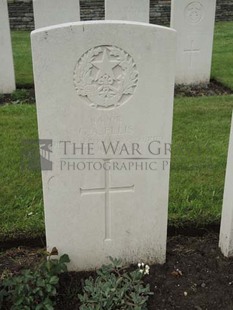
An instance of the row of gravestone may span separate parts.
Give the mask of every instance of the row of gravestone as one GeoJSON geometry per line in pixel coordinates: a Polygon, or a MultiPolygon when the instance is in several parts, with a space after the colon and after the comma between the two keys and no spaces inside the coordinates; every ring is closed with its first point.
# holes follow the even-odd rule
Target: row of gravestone
{"type": "MultiPolygon", "coordinates": [[[[176,73],[176,83],[179,84],[209,83],[211,67],[214,25],[215,16],[216,0],[202,0],[194,1],[188,0],[178,1],[172,0],[171,27],[177,30],[178,35],[177,46],[176,73]]],[[[35,24],[37,29],[43,27],[69,22],[75,22],[80,20],[79,0],[55,0],[51,1],[43,0],[33,0],[35,24]]],[[[10,39],[10,34],[7,7],[7,0],[0,0],[1,10],[0,38],[2,43],[0,60],[1,64],[0,73],[0,93],[9,93],[15,90],[15,79],[13,65],[13,60],[10,39]]],[[[149,0],[106,0],[106,20],[123,20],[149,23],[149,0]]]]}
{"type": "MultiPolygon", "coordinates": [[[[107,262],[109,256],[118,257],[129,263],[141,261],[164,263],[166,254],[166,245],[171,142],[172,130],[174,87],[176,67],[176,33],[173,29],[137,22],[105,20],[107,21],[84,22],[61,24],[37,30],[32,33],[32,50],[41,156],[47,246],[49,251],[55,246],[61,254],[68,253],[71,259],[70,270],[91,269],[107,262]]],[[[197,41],[207,51],[210,58],[213,37],[214,1],[203,0],[198,2],[180,1],[181,10],[177,10],[173,2],[173,25],[182,26],[182,32],[186,30],[190,36],[191,49],[195,48],[197,33],[205,25],[203,40],[197,41]],[[175,23],[175,15],[179,21],[175,23]]],[[[230,188],[231,175],[229,171],[229,189],[226,193],[228,204],[224,209],[220,244],[225,255],[229,255],[232,242],[230,238],[232,234],[230,188]]],[[[121,1],[109,0],[106,11],[109,19],[118,19],[120,14],[131,13],[130,7],[126,7],[127,0],[121,1]]],[[[133,0],[134,6],[138,5],[134,18],[140,10],[140,18],[148,18],[147,1],[140,7],[142,0],[133,0]]],[[[43,17],[42,8],[48,13],[47,2],[37,0],[34,8],[36,19],[43,17]]],[[[178,46],[183,43],[178,34],[178,46]]],[[[188,63],[193,65],[195,61],[191,58],[188,63]]],[[[183,58],[187,54],[183,51],[183,58]]]]}

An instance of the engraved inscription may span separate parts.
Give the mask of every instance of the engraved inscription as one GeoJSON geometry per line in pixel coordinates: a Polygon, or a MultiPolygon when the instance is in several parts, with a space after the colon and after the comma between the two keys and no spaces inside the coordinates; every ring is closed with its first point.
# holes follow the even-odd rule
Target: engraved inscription
{"type": "Polygon", "coordinates": [[[191,47],[187,49],[184,50],[185,53],[188,54],[189,58],[189,67],[192,68],[193,68],[193,58],[196,54],[200,53],[200,49],[198,49],[194,48],[194,42],[195,41],[191,40],[191,47]]]}
{"type": "Polygon", "coordinates": [[[203,5],[199,2],[195,1],[186,6],[185,11],[185,18],[188,23],[192,25],[195,25],[199,23],[203,20],[205,13],[203,5]]]}
{"type": "Polygon", "coordinates": [[[111,136],[128,135],[132,135],[134,131],[134,129],[132,125],[127,125],[121,116],[117,114],[116,115],[115,111],[111,112],[115,114],[107,115],[103,115],[99,116],[91,117],[84,122],[85,124],[86,125],[79,129],[79,134],[86,137],[87,136],[97,137],[102,136],[111,136]]]}
{"type": "Polygon", "coordinates": [[[122,49],[115,46],[98,46],[89,50],[79,59],[74,71],[74,85],[79,96],[91,107],[104,110],[112,109],[122,105],[132,97],[138,84],[138,73],[136,65],[132,57],[122,49]]]}
{"type": "MultiPolygon", "coordinates": [[[[93,194],[104,194],[105,196],[105,240],[106,242],[111,241],[111,213],[110,198],[110,194],[113,193],[117,193],[134,192],[135,185],[128,186],[114,187],[110,186],[110,174],[109,170],[105,170],[105,183],[104,187],[96,188],[90,188],[88,189],[80,188],[81,197],[82,195],[93,194]]],[[[108,160],[103,160],[105,161],[105,163],[110,161],[108,160]]]]}

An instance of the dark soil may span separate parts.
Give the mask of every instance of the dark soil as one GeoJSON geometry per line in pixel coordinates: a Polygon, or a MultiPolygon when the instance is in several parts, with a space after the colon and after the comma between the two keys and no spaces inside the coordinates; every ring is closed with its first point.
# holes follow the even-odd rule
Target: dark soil
{"type": "MultiPolygon", "coordinates": [[[[150,284],[150,288],[155,294],[149,299],[148,310],[169,310],[174,309],[189,310],[233,310],[233,259],[225,259],[218,248],[218,233],[212,233],[203,236],[195,237],[176,236],[168,238],[167,257],[167,262],[163,266],[157,265],[151,266],[150,275],[145,277],[145,282],[150,284]]],[[[89,276],[94,274],[93,272],[63,273],[60,279],[60,285],[57,303],[57,310],[72,310],[79,309],[80,304],[77,296],[81,291],[84,279],[89,276]]],[[[7,250],[0,254],[0,273],[6,273],[6,269],[14,273],[19,271],[22,267],[27,268],[36,265],[43,258],[43,250],[30,248],[17,248],[7,250]]]]}
{"type": "Polygon", "coordinates": [[[0,105],[15,104],[24,103],[28,104],[32,104],[35,103],[35,93],[34,88],[30,88],[26,89],[25,87],[23,88],[18,88],[14,93],[10,94],[0,94],[0,105]]]}
{"type": "Polygon", "coordinates": [[[45,257],[45,249],[37,248],[16,247],[18,248],[12,248],[5,251],[1,248],[0,255],[0,278],[1,280],[3,274],[12,274],[12,275],[16,274],[22,270],[32,268],[38,265],[38,263],[42,262],[45,257]]]}
{"type": "Polygon", "coordinates": [[[175,94],[176,96],[185,97],[209,96],[216,96],[233,94],[233,91],[219,82],[215,80],[211,80],[209,84],[204,85],[202,84],[189,86],[185,85],[176,85],[175,90],[175,94]]]}
{"type": "Polygon", "coordinates": [[[211,234],[204,237],[178,237],[170,238],[168,242],[167,263],[163,266],[152,266],[151,272],[146,281],[151,287],[155,294],[150,300],[149,305],[149,309],[165,310],[168,309],[180,309],[185,310],[189,309],[202,310],[210,309],[215,310],[219,309],[224,310],[233,310],[233,259],[225,259],[218,248],[218,234],[211,234]]]}
{"type": "MultiPolygon", "coordinates": [[[[211,80],[210,84],[204,85],[202,84],[189,86],[185,85],[177,85],[175,88],[175,96],[184,97],[210,96],[216,96],[233,94],[233,90],[225,86],[219,82],[215,80],[211,80]]],[[[18,85],[17,91],[12,94],[0,95],[0,105],[7,104],[31,103],[35,103],[35,93],[33,85],[18,85]]]]}

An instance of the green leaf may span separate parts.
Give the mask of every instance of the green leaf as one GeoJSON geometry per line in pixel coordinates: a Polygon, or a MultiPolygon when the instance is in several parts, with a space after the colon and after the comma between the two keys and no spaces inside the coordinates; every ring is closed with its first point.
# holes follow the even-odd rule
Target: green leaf
{"type": "Polygon", "coordinates": [[[122,261],[117,259],[110,258],[112,264],[108,265],[103,265],[97,272],[97,276],[95,279],[90,277],[84,281],[83,294],[78,295],[81,305],[80,310],[111,310],[118,309],[125,310],[146,309],[146,303],[150,294],[149,286],[144,284],[141,276],[138,271],[128,272],[127,269],[122,267],[122,261]]]}
{"type": "Polygon", "coordinates": [[[70,262],[70,258],[69,257],[67,254],[65,254],[61,256],[59,260],[59,262],[65,264],[65,263],[69,263],[70,262]]]}
{"type": "Polygon", "coordinates": [[[56,276],[52,276],[49,281],[49,282],[51,285],[55,285],[59,282],[59,278],[56,276]]]}

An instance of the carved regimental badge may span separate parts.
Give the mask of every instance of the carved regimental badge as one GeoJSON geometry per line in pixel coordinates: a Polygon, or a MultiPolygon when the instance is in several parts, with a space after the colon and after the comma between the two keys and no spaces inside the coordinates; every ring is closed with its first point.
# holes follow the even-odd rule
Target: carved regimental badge
{"type": "Polygon", "coordinates": [[[194,25],[198,24],[203,20],[205,13],[203,5],[199,2],[195,1],[186,6],[185,11],[185,18],[188,23],[192,25],[194,25]]]}
{"type": "Polygon", "coordinates": [[[99,109],[111,109],[122,105],[131,98],[134,93],[138,83],[138,74],[135,62],[129,54],[120,48],[113,46],[99,46],[89,50],[79,59],[74,72],[74,84],[79,96],[83,98],[89,106],[99,109]]]}

